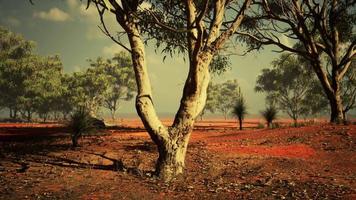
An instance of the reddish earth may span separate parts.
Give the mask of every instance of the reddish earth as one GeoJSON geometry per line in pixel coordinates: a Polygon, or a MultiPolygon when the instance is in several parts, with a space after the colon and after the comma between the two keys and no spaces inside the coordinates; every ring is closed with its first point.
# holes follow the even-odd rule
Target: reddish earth
{"type": "MultiPolygon", "coordinates": [[[[306,126],[297,128],[288,127],[289,121],[279,121],[283,127],[275,129],[256,129],[259,120],[249,120],[246,124],[246,130],[237,130],[235,121],[213,120],[198,122],[192,135],[186,161],[187,165],[185,175],[170,183],[161,182],[152,175],[156,158],[156,148],[138,120],[123,120],[120,127],[114,127],[80,139],[81,147],[72,150],[68,130],[60,124],[0,124],[0,199],[145,199],[339,199],[356,199],[356,155],[355,151],[356,125],[340,126],[310,123],[306,126]]],[[[170,120],[165,120],[165,124],[169,124],[170,120]]]]}

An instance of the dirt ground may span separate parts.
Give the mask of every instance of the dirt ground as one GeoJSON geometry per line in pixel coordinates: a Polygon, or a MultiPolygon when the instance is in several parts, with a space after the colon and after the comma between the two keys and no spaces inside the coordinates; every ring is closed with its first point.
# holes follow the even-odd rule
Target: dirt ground
{"type": "Polygon", "coordinates": [[[98,131],[93,135],[84,137],[80,141],[81,147],[73,149],[67,129],[58,124],[0,124],[0,199],[8,200],[17,199],[147,199],[314,199],[356,199],[356,124],[347,126],[322,124],[311,124],[301,127],[284,127],[273,129],[255,129],[259,120],[249,120],[245,125],[246,129],[241,131],[237,130],[235,121],[208,120],[197,123],[188,148],[185,174],[169,184],[156,179],[152,174],[157,156],[156,149],[138,120],[121,120],[121,126],[98,131]]]}

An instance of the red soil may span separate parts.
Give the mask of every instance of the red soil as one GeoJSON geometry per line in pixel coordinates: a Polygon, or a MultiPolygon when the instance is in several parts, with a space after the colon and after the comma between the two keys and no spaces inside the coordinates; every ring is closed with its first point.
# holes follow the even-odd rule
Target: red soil
{"type": "MultiPolygon", "coordinates": [[[[356,175],[356,125],[336,126],[320,124],[296,128],[286,127],[275,129],[250,129],[257,126],[259,120],[248,120],[246,126],[247,130],[240,131],[236,129],[237,123],[233,120],[228,121],[218,120],[200,121],[196,123],[196,128],[192,134],[186,160],[187,166],[185,176],[170,184],[163,183],[151,177],[157,155],[155,147],[139,120],[120,121],[121,128],[109,129],[96,136],[87,136],[80,140],[82,147],[75,149],[70,149],[70,138],[66,128],[58,124],[0,124],[0,186],[0,199],[158,199],[356,199],[356,175]],[[122,161],[127,171],[115,171],[115,161],[122,161]],[[24,163],[30,167],[21,172],[24,163]]],[[[164,120],[168,126],[172,121],[164,120]]]]}

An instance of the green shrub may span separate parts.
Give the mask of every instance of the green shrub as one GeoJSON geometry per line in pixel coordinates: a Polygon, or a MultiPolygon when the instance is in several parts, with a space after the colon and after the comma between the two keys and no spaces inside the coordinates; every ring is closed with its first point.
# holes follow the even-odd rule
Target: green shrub
{"type": "Polygon", "coordinates": [[[257,129],[261,129],[265,128],[265,125],[264,124],[259,122],[257,126],[257,129]]]}
{"type": "Polygon", "coordinates": [[[71,135],[73,148],[78,146],[78,140],[82,135],[91,131],[95,129],[94,122],[96,122],[92,119],[96,119],[90,115],[88,110],[84,108],[79,108],[72,114],[69,123],[69,127],[71,130],[71,135]]]}
{"type": "Polygon", "coordinates": [[[271,127],[272,129],[281,128],[282,127],[280,123],[271,123],[271,127]]]}
{"type": "Polygon", "coordinates": [[[272,106],[267,107],[265,110],[261,112],[262,116],[263,116],[267,123],[267,126],[270,128],[271,127],[273,122],[277,117],[278,110],[277,109],[275,106],[271,105],[272,106]]]}

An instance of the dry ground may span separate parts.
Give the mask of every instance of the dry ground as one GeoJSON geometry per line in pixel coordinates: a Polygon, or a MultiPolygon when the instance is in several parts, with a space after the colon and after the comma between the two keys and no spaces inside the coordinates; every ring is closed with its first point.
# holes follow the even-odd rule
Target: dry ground
{"type": "Polygon", "coordinates": [[[124,127],[116,127],[97,132],[96,135],[82,138],[80,148],[72,149],[67,129],[55,124],[0,124],[0,198],[5,200],[14,199],[356,199],[356,125],[336,126],[321,124],[296,128],[286,127],[275,129],[252,129],[259,121],[252,120],[245,124],[249,129],[241,131],[237,130],[235,121],[208,121],[198,122],[191,138],[186,161],[187,165],[185,175],[168,184],[157,180],[152,173],[157,156],[155,147],[138,120],[123,120],[124,127]]]}

